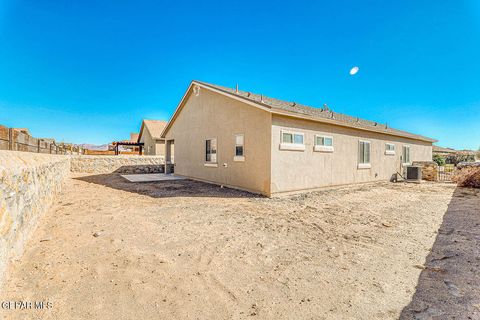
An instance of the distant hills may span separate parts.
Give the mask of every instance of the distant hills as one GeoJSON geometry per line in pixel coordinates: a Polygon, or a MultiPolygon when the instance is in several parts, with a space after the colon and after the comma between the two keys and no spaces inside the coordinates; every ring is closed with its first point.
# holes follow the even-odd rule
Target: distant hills
{"type": "Polygon", "coordinates": [[[108,144],[97,145],[91,144],[80,144],[79,146],[83,148],[84,149],[90,150],[103,151],[107,151],[109,146],[108,144]]]}

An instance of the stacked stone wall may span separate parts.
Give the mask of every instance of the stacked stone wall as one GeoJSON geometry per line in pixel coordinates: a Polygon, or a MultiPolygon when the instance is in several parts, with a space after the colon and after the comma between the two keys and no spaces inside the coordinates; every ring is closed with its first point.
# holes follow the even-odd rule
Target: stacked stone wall
{"type": "Polygon", "coordinates": [[[49,208],[53,204],[56,195],[60,192],[70,173],[70,160],[68,156],[12,151],[0,151],[0,284],[2,281],[6,266],[11,259],[17,257],[23,252],[24,245],[36,227],[40,218],[49,208]]]}
{"type": "Polygon", "coordinates": [[[164,156],[138,156],[134,155],[128,156],[119,155],[115,156],[101,156],[79,155],[75,155],[70,157],[71,159],[71,171],[74,173],[123,173],[127,174],[132,173],[161,173],[164,169],[164,156]]]}

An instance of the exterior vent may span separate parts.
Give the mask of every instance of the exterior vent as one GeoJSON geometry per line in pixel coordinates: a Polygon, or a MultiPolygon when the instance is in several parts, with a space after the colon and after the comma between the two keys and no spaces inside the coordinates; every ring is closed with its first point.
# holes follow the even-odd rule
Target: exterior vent
{"type": "Polygon", "coordinates": [[[422,167],[420,166],[407,166],[406,169],[406,176],[407,180],[421,180],[422,178],[422,167]]]}
{"type": "Polygon", "coordinates": [[[197,85],[196,84],[193,88],[194,97],[195,96],[199,96],[200,92],[200,87],[197,85]]]}

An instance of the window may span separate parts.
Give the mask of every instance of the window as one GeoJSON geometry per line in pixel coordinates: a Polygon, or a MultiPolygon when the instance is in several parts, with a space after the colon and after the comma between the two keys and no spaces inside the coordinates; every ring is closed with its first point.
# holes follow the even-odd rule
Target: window
{"type": "Polygon", "coordinates": [[[332,152],[334,151],[333,144],[333,137],[329,136],[315,135],[315,142],[314,151],[328,152],[332,152]]]}
{"type": "Polygon", "coordinates": [[[301,151],[305,150],[304,139],[304,134],[302,133],[297,132],[283,131],[282,129],[281,136],[281,140],[280,149],[283,150],[296,150],[301,151]]]}
{"type": "Polygon", "coordinates": [[[410,164],[410,148],[411,147],[403,145],[402,159],[402,163],[405,164],[410,164]]]}
{"type": "Polygon", "coordinates": [[[245,160],[244,153],[244,134],[239,134],[235,135],[235,152],[234,161],[243,161],[245,160]]]}
{"type": "Polygon", "coordinates": [[[332,137],[320,136],[316,136],[316,145],[328,146],[332,146],[333,144],[333,139],[332,137]]]}
{"type": "Polygon", "coordinates": [[[370,161],[370,142],[368,141],[359,141],[359,159],[358,168],[361,169],[367,168],[371,168],[370,161]]]}
{"type": "Polygon", "coordinates": [[[207,139],[209,140],[206,140],[205,148],[206,146],[205,153],[205,161],[208,163],[217,163],[217,139],[207,139]]]}
{"type": "Polygon", "coordinates": [[[282,143],[302,144],[303,144],[303,140],[304,136],[302,133],[297,133],[283,132],[282,139],[282,143]]]}
{"type": "Polygon", "coordinates": [[[391,143],[386,143],[386,147],[385,152],[386,155],[395,155],[395,145],[391,143]]]}

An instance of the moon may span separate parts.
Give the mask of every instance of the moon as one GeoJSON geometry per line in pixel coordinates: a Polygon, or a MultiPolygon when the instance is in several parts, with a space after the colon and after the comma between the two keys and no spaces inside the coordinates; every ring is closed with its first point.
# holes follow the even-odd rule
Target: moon
{"type": "Polygon", "coordinates": [[[352,68],[349,73],[351,74],[349,75],[353,75],[352,76],[358,73],[359,69],[360,68],[356,66],[352,68]]]}

